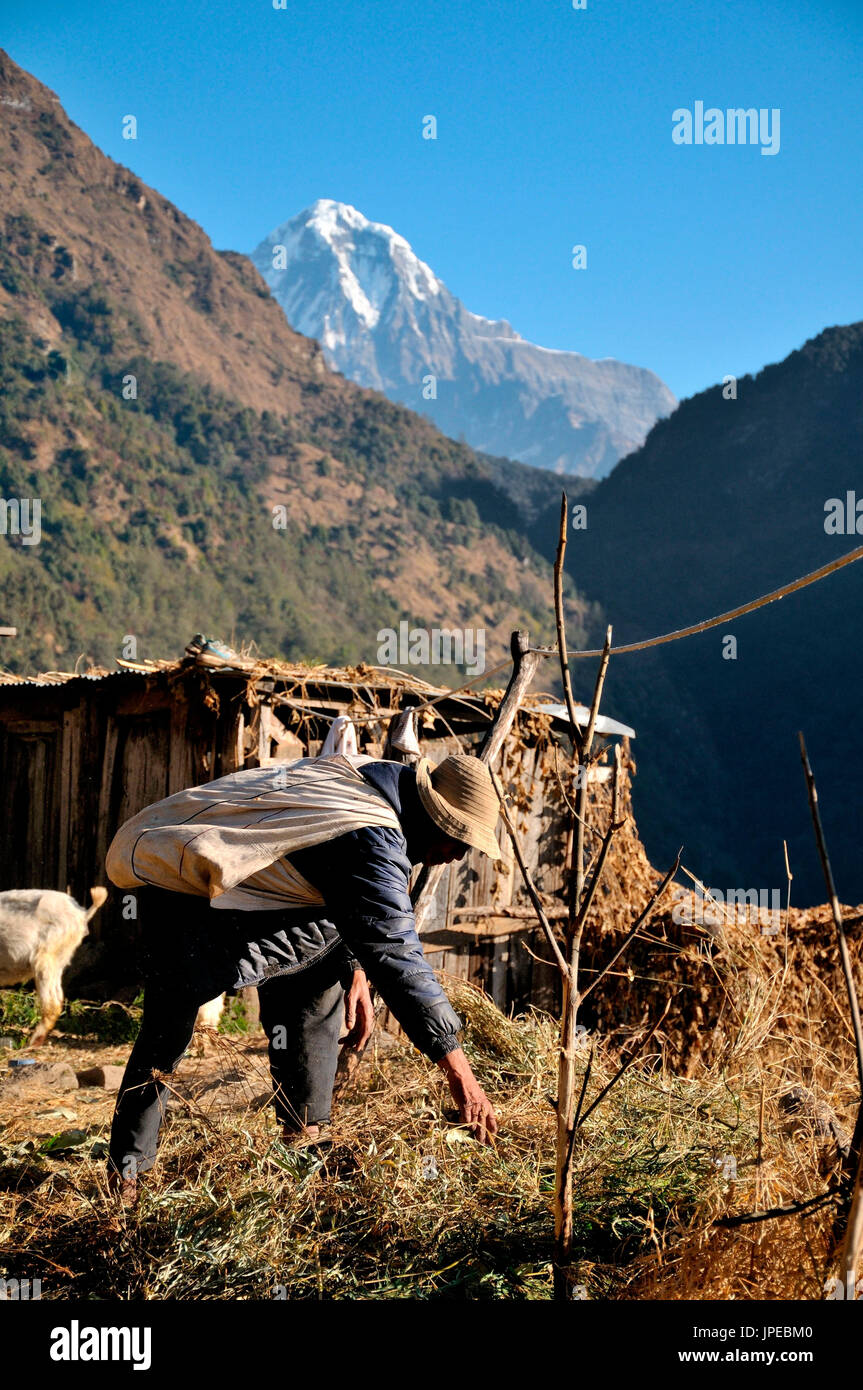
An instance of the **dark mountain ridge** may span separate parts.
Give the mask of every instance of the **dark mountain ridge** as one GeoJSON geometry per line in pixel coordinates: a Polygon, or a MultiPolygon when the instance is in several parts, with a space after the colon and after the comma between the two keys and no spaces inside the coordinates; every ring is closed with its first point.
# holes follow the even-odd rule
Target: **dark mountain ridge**
{"type": "MultiPolygon", "coordinates": [[[[782,838],[788,841],[797,905],[824,899],[799,763],[796,731],[803,729],[810,746],[840,892],[848,902],[863,896],[863,871],[858,848],[859,784],[863,768],[863,734],[855,717],[863,667],[860,647],[863,564],[857,564],[736,622],[650,652],[622,656],[613,662],[607,696],[638,729],[641,755],[635,807],[654,862],[666,862],[685,838],[692,868],[718,886],[773,887],[785,884],[782,838]],[[723,656],[728,635],[737,639],[737,659],[723,656]]],[[[826,504],[853,491],[863,501],[863,323],[828,328],[781,362],[737,381],[737,399],[725,399],[720,386],[684,401],[670,418],[657,422],[640,451],[622,461],[587,500],[588,529],[572,534],[567,557],[569,572],[583,594],[599,600],[620,644],[675,630],[732,609],[829,562],[863,543],[861,534],[828,534],[826,504]]],[[[547,550],[558,521],[552,505],[530,530],[535,544],[547,550]]]]}

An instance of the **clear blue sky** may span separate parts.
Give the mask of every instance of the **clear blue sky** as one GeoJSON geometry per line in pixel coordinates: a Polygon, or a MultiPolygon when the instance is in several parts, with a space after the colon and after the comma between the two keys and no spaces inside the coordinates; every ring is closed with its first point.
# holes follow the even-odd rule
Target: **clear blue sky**
{"type": "Polygon", "coordinates": [[[473,311],[508,318],[521,334],[546,346],[620,358],[655,369],[679,396],[781,358],[825,326],[863,318],[861,247],[863,0],[590,0],[584,12],[564,0],[292,0],[283,11],[266,0],[0,0],[0,47],[57,92],[71,116],[105,152],[129,166],[201,224],[218,247],[250,251],[269,230],[319,197],[337,198],[396,228],[473,311]],[[671,140],[671,112],[700,100],[707,105],[781,108],[781,149],[773,158],[752,147],[677,147],[671,140]],[[138,142],[121,139],[121,118],[132,112],[138,119],[138,142]],[[588,270],[571,269],[572,244],[588,245],[588,270]],[[437,116],[438,141],[421,139],[421,118],[437,116]]]}

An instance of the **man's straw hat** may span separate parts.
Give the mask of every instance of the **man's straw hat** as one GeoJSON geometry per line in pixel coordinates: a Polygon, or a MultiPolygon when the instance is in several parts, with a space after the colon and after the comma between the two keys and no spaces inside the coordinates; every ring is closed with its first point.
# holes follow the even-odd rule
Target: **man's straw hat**
{"type": "Polygon", "coordinates": [[[487,766],[474,756],[460,754],[448,756],[435,768],[426,757],[420,760],[416,768],[416,784],[423,807],[438,827],[451,837],[467,843],[495,859],[500,858],[500,849],[494,832],[499,813],[498,798],[487,766]]]}

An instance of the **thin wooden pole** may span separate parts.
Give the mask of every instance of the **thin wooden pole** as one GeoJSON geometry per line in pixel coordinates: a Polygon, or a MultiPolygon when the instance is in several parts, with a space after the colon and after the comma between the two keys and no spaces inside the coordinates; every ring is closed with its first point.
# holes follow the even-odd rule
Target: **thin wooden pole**
{"type": "Polygon", "coordinates": [[[855,1299],[859,1270],[863,1256],[863,1151],[861,1151],[854,1183],[851,1205],[841,1255],[840,1266],[846,1299],[855,1299]]]}
{"type": "Polygon", "coordinates": [[[833,918],[849,1003],[856,1051],[859,1092],[858,1114],[846,1163],[852,1170],[850,1198],[844,1234],[841,1244],[840,1265],[844,1297],[853,1299],[855,1295],[858,1265],[863,1251],[863,1030],[857,993],[840,904],[834,880],[819,810],[817,790],[802,731],[799,736],[802,761],[818,851],[822,866],[833,918]]]}
{"type": "Polygon", "coordinates": [[[582,736],[576,719],[567,648],[563,594],[563,574],[567,540],[567,496],[562,494],[558,543],[554,568],[555,613],[561,678],[570,725],[570,741],[578,762],[578,778],[574,811],[574,822],[569,864],[568,920],[566,930],[565,961],[558,1074],[556,1164],[554,1211],[555,1235],[554,1290],[556,1299],[567,1300],[569,1296],[568,1268],[571,1262],[573,1238],[572,1191],[572,1144],[574,1113],[576,1104],[575,1090],[578,996],[578,966],[583,917],[578,918],[584,895],[584,848],[588,761],[611,646],[611,628],[607,632],[586,731],[582,736]]]}
{"type": "Polygon", "coordinates": [[[860,1102],[851,1149],[855,1159],[861,1151],[863,1136],[863,1026],[841,909],[831,867],[819,811],[817,789],[809,761],[803,734],[799,732],[799,739],[810,808],[818,851],[821,862],[834,922],[848,998],[855,1041],[860,1102]]]}

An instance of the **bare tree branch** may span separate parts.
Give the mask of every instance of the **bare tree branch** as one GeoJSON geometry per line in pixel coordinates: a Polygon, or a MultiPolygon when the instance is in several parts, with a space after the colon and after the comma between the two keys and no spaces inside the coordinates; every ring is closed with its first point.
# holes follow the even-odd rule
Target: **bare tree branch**
{"type": "Polygon", "coordinates": [[[570,737],[573,748],[579,748],[581,741],[579,727],[576,721],[570,674],[568,661],[563,594],[563,576],[564,562],[567,540],[567,496],[564,490],[562,494],[559,536],[554,569],[554,593],[558,651],[564,694],[570,725],[570,737]]]}

